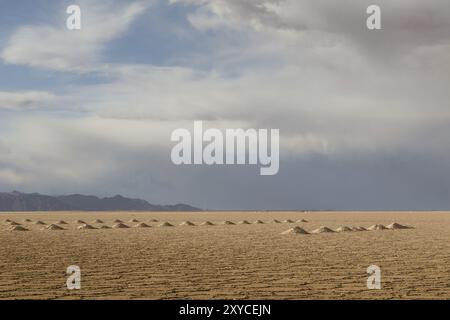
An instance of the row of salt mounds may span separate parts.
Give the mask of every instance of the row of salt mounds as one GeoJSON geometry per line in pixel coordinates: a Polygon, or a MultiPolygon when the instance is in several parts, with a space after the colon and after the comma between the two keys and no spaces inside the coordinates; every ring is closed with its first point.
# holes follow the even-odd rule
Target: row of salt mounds
{"type": "MultiPolygon", "coordinates": [[[[290,219],[285,219],[287,220],[280,221],[276,219],[271,220],[272,223],[294,223],[294,221],[290,219]]],[[[307,220],[302,218],[302,219],[297,220],[296,223],[305,223],[309,222],[307,220]]]]}
{"type": "MultiPolygon", "coordinates": [[[[412,229],[412,227],[403,225],[397,223],[393,223],[387,226],[387,227],[381,224],[377,224],[372,226],[368,228],[360,227],[352,227],[344,226],[338,227],[335,231],[327,227],[322,226],[310,232],[313,234],[325,233],[348,232],[359,231],[376,230],[385,230],[408,229],[412,229]]],[[[281,233],[283,234],[309,234],[307,231],[299,227],[295,227],[290,229],[281,233]]]]}

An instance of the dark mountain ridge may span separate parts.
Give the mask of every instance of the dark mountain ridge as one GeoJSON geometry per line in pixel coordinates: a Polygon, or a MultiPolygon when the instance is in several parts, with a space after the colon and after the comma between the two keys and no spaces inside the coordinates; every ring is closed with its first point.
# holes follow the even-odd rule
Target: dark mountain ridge
{"type": "Polygon", "coordinates": [[[0,212],[3,211],[203,211],[200,209],[186,204],[166,205],[155,205],[141,199],[136,199],[128,198],[118,195],[111,197],[100,198],[95,196],[77,194],[61,196],[52,196],[35,193],[23,193],[15,191],[10,193],[0,193],[0,212]]]}

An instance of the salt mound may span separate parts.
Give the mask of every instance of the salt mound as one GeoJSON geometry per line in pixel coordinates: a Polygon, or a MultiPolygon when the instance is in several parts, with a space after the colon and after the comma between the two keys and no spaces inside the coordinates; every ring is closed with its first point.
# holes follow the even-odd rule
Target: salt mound
{"type": "Polygon", "coordinates": [[[123,221],[119,219],[116,219],[112,222],[115,223],[123,223],[123,221]]]}
{"type": "Polygon", "coordinates": [[[281,233],[282,234],[310,234],[307,231],[300,227],[296,226],[296,227],[289,229],[281,233]]]}
{"type": "Polygon", "coordinates": [[[283,223],[292,223],[295,222],[289,219],[285,220],[284,219],[283,223]]]}
{"type": "Polygon", "coordinates": [[[260,220],[257,220],[253,223],[256,224],[264,224],[264,222],[260,220]]]}
{"type": "Polygon", "coordinates": [[[148,221],[153,222],[158,222],[158,220],[156,219],[151,219],[148,221]]]}
{"type": "Polygon", "coordinates": [[[165,223],[162,223],[158,226],[161,227],[173,227],[173,225],[168,222],[163,222],[165,223]]]}
{"type": "Polygon", "coordinates": [[[27,223],[28,222],[32,222],[32,220],[30,219],[24,219],[21,221],[27,223]]]}
{"type": "Polygon", "coordinates": [[[80,230],[89,230],[96,229],[96,228],[88,224],[84,224],[80,226],[79,225],[77,229],[80,230]]]}
{"type": "Polygon", "coordinates": [[[13,226],[17,226],[21,225],[21,224],[14,221],[11,221],[7,223],[8,225],[13,226]]]}
{"type": "Polygon", "coordinates": [[[57,222],[56,223],[56,224],[63,225],[67,224],[67,222],[61,220],[57,222]]]}
{"type": "Polygon", "coordinates": [[[327,227],[323,226],[322,226],[317,229],[314,230],[310,233],[316,233],[314,234],[323,233],[332,233],[336,232],[331,229],[327,227]]]}
{"type": "Polygon", "coordinates": [[[384,225],[380,224],[375,224],[377,225],[373,225],[366,229],[371,230],[385,230],[387,229],[384,225]]]}
{"type": "Polygon", "coordinates": [[[344,226],[342,226],[338,228],[334,231],[339,232],[348,232],[353,231],[350,227],[344,226]]]}
{"type": "Polygon", "coordinates": [[[131,223],[136,223],[140,221],[136,219],[132,219],[128,221],[131,223]]]}
{"type": "Polygon", "coordinates": [[[181,223],[180,226],[195,226],[195,224],[189,221],[185,221],[181,223]]]}
{"type": "Polygon", "coordinates": [[[46,223],[42,221],[39,220],[33,223],[36,225],[45,225],[46,223]]]}
{"type": "Polygon", "coordinates": [[[41,230],[65,230],[65,229],[55,224],[50,224],[50,225],[46,227],[43,229],[41,230]]]}
{"type": "Polygon", "coordinates": [[[274,219],[270,222],[275,223],[281,223],[279,220],[275,219],[274,219]]]}
{"type": "Polygon", "coordinates": [[[109,229],[112,228],[106,225],[103,225],[98,228],[100,229],[109,229]]]}
{"type": "Polygon", "coordinates": [[[101,224],[105,222],[99,219],[97,219],[92,222],[94,223],[100,223],[101,224]]]}
{"type": "Polygon", "coordinates": [[[236,224],[230,221],[225,221],[220,224],[227,225],[234,225],[236,224]]]}
{"type": "Polygon", "coordinates": [[[393,223],[389,225],[386,227],[389,229],[410,229],[411,227],[403,225],[397,223],[393,223]]]}
{"type": "Polygon", "coordinates": [[[129,228],[128,226],[122,223],[117,223],[113,225],[112,228],[116,229],[129,228]]]}
{"type": "Polygon", "coordinates": [[[213,222],[207,221],[200,224],[202,226],[212,226],[215,224],[211,223],[213,222]]]}
{"type": "Polygon", "coordinates": [[[139,223],[135,225],[134,224],[134,228],[149,228],[150,226],[142,222],[140,223],[139,223]]]}
{"type": "Polygon", "coordinates": [[[251,223],[245,220],[242,221],[239,221],[238,224],[249,224],[251,223]]]}
{"type": "Polygon", "coordinates": [[[29,231],[29,230],[19,225],[15,225],[17,226],[11,226],[6,230],[11,231],[29,231]]]}
{"type": "Polygon", "coordinates": [[[12,222],[12,220],[8,219],[7,219],[2,222],[5,224],[12,222]]]}
{"type": "Polygon", "coordinates": [[[86,222],[82,220],[75,220],[74,222],[78,224],[86,224],[86,222]]]}
{"type": "Polygon", "coordinates": [[[307,223],[308,221],[304,219],[299,219],[301,220],[297,220],[297,223],[307,223]]]}
{"type": "Polygon", "coordinates": [[[351,229],[354,231],[367,231],[367,229],[363,227],[352,227],[351,229]]]}

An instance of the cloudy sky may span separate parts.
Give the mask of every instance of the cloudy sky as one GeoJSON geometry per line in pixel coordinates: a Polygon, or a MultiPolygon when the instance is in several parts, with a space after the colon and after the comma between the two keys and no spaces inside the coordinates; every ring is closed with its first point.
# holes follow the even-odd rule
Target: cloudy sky
{"type": "Polygon", "coordinates": [[[159,204],[183,202],[210,209],[450,209],[450,2],[446,0],[376,0],[382,11],[382,30],[370,31],[366,28],[366,8],[375,1],[332,0],[201,0],[95,1],[16,0],[0,2],[0,191],[18,191],[52,194],[80,193],[107,196],[118,194],[141,198],[159,204]],[[192,128],[193,120],[204,120],[209,128],[280,128],[280,172],[274,176],[260,176],[258,167],[249,166],[174,166],[170,159],[170,132],[179,127],[192,128]],[[79,4],[82,11],[82,31],[66,30],[66,7],[71,4],[79,4]]]}

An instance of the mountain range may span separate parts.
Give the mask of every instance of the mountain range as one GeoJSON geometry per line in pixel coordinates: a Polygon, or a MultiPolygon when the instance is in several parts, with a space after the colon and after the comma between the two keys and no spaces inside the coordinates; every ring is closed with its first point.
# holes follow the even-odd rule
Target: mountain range
{"type": "Polygon", "coordinates": [[[111,197],[100,198],[95,196],[76,194],[71,195],[55,196],[44,195],[37,193],[23,193],[15,191],[8,193],[0,193],[0,212],[3,211],[203,211],[200,209],[186,204],[166,205],[155,205],[141,199],[128,198],[118,195],[111,197]]]}

